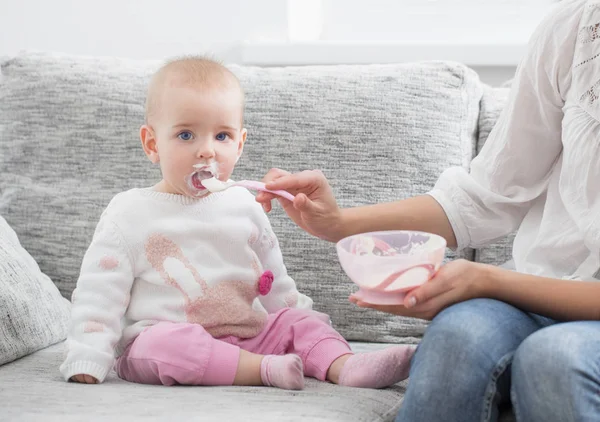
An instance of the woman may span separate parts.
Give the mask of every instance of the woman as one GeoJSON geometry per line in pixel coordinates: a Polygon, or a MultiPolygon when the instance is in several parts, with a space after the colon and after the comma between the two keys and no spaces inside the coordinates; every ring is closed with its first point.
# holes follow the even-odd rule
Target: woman
{"type": "MultiPolygon", "coordinates": [[[[440,234],[453,248],[480,247],[519,228],[513,250],[516,271],[460,260],[444,265],[431,281],[408,294],[403,306],[375,306],[350,298],[356,304],[399,315],[432,319],[412,363],[410,383],[397,421],[496,421],[500,404],[511,401],[518,421],[600,421],[600,268],[600,4],[595,1],[573,0],[563,2],[542,22],[531,39],[526,55],[519,67],[509,101],[480,155],[472,161],[470,173],[456,167],[445,171],[429,194],[392,203],[339,210],[326,178],[316,170],[291,175],[275,168],[264,177],[269,189],[285,189],[297,195],[293,203],[279,198],[287,214],[305,231],[331,242],[355,233],[396,229],[420,230],[440,234]]],[[[257,198],[269,212],[273,196],[262,192],[257,198]]]]}

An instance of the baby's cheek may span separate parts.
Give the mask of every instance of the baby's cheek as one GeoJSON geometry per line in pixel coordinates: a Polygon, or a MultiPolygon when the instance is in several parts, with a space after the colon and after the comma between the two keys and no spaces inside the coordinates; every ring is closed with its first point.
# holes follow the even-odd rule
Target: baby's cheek
{"type": "Polygon", "coordinates": [[[225,161],[221,161],[218,167],[219,179],[222,180],[228,180],[231,176],[233,172],[235,165],[235,160],[232,161],[229,160],[225,161]]]}

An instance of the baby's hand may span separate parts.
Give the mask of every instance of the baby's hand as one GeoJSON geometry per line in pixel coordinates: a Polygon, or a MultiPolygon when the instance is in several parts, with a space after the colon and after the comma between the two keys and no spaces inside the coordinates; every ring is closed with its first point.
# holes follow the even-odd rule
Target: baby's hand
{"type": "Polygon", "coordinates": [[[70,381],[80,383],[93,384],[97,384],[98,380],[92,376],[84,374],[77,374],[79,375],[75,375],[70,378],[70,381]]]}

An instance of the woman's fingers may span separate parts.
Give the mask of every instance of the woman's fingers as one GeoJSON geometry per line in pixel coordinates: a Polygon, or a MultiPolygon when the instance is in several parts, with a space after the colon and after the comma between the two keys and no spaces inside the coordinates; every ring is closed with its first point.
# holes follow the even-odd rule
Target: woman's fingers
{"type": "MultiPolygon", "coordinates": [[[[271,201],[274,199],[279,199],[279,197],[269,192],[265,192],[261,191],[255,197],[256,201],[260,203],[264,210],[264,211],[268,213],[272,210],[272,205],[271,201]]],[[[268,185],[268,184],[281,178],[290,175],[290,173],[286,171],[277,168],[273,168],[263,177],[262,182],[268,185]]],[[[268,189],[275,190],[268,187],[268,189]]]]}
{"type": "Polygon", "coordinates": [[[256,195],[255,200],[260,203],[263,208],[264,211],[268,213],[272,210],[272,205],[271,201],[276,198],[276,196],[270,193],[266,192],[260,192],[256,195]]]}
{"type": "Polygon", "coordinates": [[[268,184],[284,176],[289,175],[290,175],[290,173],[284,170],[277,168],[271,168],[263,178],[262,181],[263,183],[268,184]]]}
{"type": "Polygon", "coordinates": [[[453,288],[442,275],[435,275],[431,280],[412,290],[407,294],[404,300],[404,306],[411,308],[419,304],[427,302],[432,299],[447,292],[453,288]]]}
{"type": "Polygon", "coordinates": [[[304,171],[293,174],[288,173],[278,169],[272,169],[273,175],[270,182],[265,182],[268,189],[273,190],[286,190],[291,191],[291,193],[299,192],[308,193],[305,191],[309,188],[313,189],[325,180],[323,174],[317,170],[304,171]]]}
{"type": "Polygon", "coordinates": [[[455,293],[450,284],[442,280],[434,283],[434,279],[413,290],[405,296],[404,304],[392,305],[387,305],[373,304],[362,301],[353,295],[350,296],[349,300],[358,306],[364,308],[368,308],[387,313],[402,316],[415,317],[425,319],[431,319],[440,311],[451,304],[455,302],[455,293]]]}
{"type": "Polygon", "coordinates": [[[349,301],[355,304],[359,307],[364,308],[368,308],[387,313],[396,315],[405,316],[414,316],[414,313],[408,310],[405,306],[401,304],[397,305],[382,305],[365,302],[357,298],[353,295],[349,296],[349,301]]]}
{"type": "Polygon", "coordinates": [[[460,301],[456,291],[451,289],[426,301],[409,309],[416,314],[420,315],[424,315],[423,319],[431,319],[444,309],[460,301]]]}

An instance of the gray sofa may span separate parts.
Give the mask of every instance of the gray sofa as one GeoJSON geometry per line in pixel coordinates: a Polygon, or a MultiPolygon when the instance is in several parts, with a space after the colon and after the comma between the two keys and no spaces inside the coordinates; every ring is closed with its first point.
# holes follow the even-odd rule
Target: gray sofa
{"type": "MultiPolygon", "coordinates": [[[[233,178],[260,178],[271,166],[295,170],[321,168],[329,178],[342,206],[348,206],[394,200],[426,192],[448,166],[468,166],[496,121],[507,95],[507,88],[492,88],[481,83],[475,73],[461,64],[442,62],[389,65],[274,68],[231,67],[246,88],[246,124],[249,134],[245,152],[233,178]]],[[[80,262],[103,208],[114,194],[128,188],[152,185],[159,173],[146,159],[139,145],[138,130],[142,122],[145,85],[158,62],[34,53],[25,53],[3,60],[0,87],[0,214],[17,234],[22,245],[65,298],[69,298],[77,280],[80,262]]],[[[59,337],[39,343],[38,350],[0,366],[0,421],[156,420],[231,421],[391,421],[400,407],[406,382],[385,390],[352,389],[309,380],[305,391],[293,392],[267,388],[233,387],[164,387],[130,384],[111,374],[103,385],[81,385],[62,381],[58,368],[64,354],[64,326],[48,318],[47,326],[58,325],[59,337]]],[[[329,314],[334,324],[357,351],[377,349],[391,343],[417,343],[428,324],[424,321],[390,316],[356,308],[346,300],[355,287],[340,270],[333,245],[307,236],[277,209],[270,215],[289,271],[302,291],[314,299],[316,309],[329,314]]],[[[506,239],[483,249],[461,251],[460,257],[498,264],[510,259],[510,241],[506,239]]],[[[0,319],[0,324],[15,324],[9,319],[0,319]]],[[[0,295],[5,281],[0,276],[0,295]]],[[[449,251],[449,260],[457,256],[449,251]]]]}

